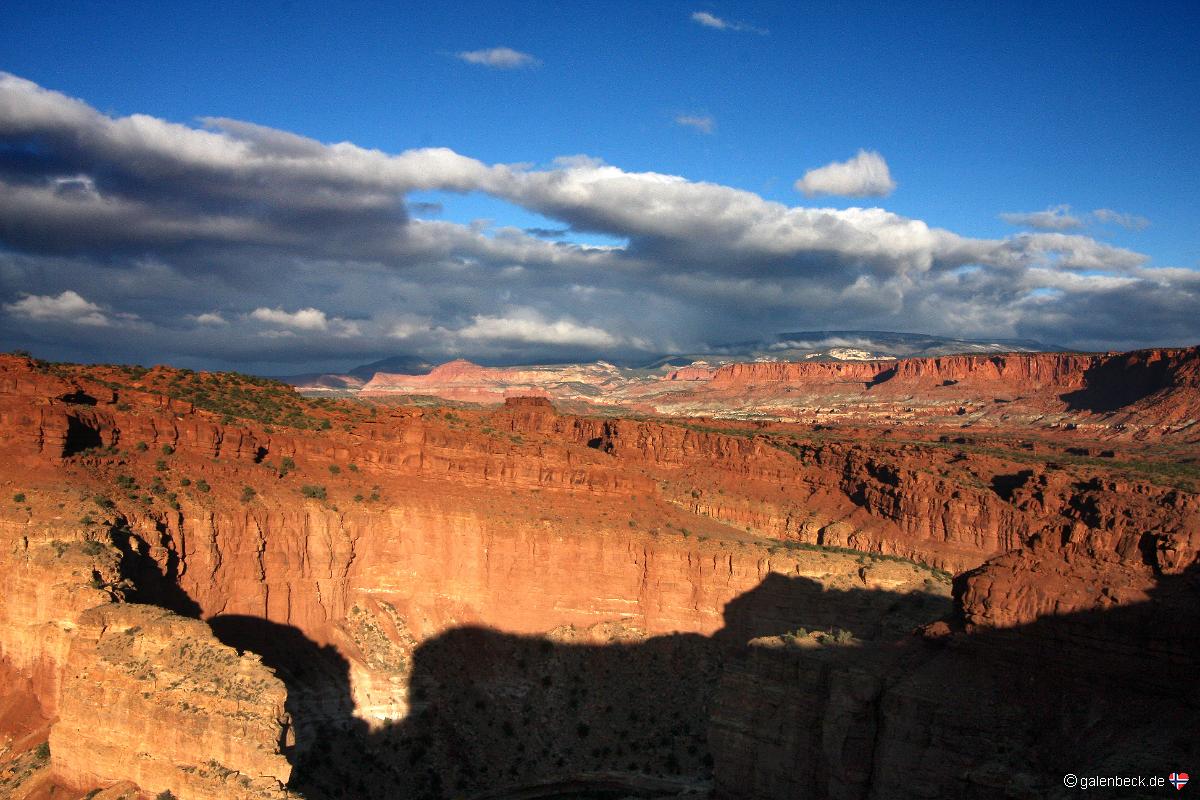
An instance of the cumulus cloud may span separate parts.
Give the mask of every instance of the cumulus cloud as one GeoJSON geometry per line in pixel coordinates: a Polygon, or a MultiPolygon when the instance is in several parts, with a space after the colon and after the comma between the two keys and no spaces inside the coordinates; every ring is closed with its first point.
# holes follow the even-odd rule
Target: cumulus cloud
{"type": "Polygon", "coordinates": [[[1004,212],[999,215],[1002,220],[1013,225],[1048,231],[1057,231],[1076,230],[1084,227],[1084,221],[1077,216],[1072,215],[1070,205],[1063,204],[1036,212],[1004,212]]]}
{"type": "Polygon", "coordinates": [[[878,197],[890,195],[896,188],[886,161],[878,152],[860,149],[854,157],[844,162],[834,162],[819,168],[807,171],[803,177],[795,182],[795,188],[807,195],[834,195],[850,197],[878,197]]]}
{"type": "Polygon", "coordinates": [[[561,345],[580,345],[598,348],[612,346],[618,343],[618,339],[603,329],[579,324],[568,318],[548,321],[535,311],[523,309],[506,316],[476,316],[471,324],[457,331],[457,335],[465,339],[506,340],[538,344],[561,345]]]}
{"type": "MultiPolygon", "coordinates": [[[[1152,268],[1144,255],[1068,230],[1032,231],[995,239],[972,238],[879,208],[796,208],[741,189],[654,172],[631,172],[584,155],[556,159],[547,167],[486,163],[440,147],[391,154],[346,143],[330,144],[244,122],[214,118],[198,128],[142,115],[116,117],[22,79],[0,73],[0,302],[0,339],[64,358],[251,365],[280,374],[371,361],[400,351],[431,361],[458,355],[496,361],[548,358],[645,358],[644,349],[685,349],[802,328],[926,330],[964,336],[1022,336],[1074,347],[1110,347],[1200,340],[1200,282],[1190,270],[1152,268]],[[410,202],[428,192],[482,193],[551,220],[545,229],[474,225],[412,216],[410,202]],[[75,325],[42,326],[35,341],[27,331],[29,320],[65,320],[51,311],[66,304],[91,326],[108,323],[103,342],[75,325]],[[609,241],[603,246],[575,244],[566,232],[609,241]]],[[[892,186],[887,174],[838,186],[840,193],[892,186]]]]}
{"type": "Polygon", "coordinates": [[[695,22],[705,27],[717,30],[743,32],[748,32],[765,35],[769,32],[765,29],[761,28],[740,21],[732,21],[724,19],[706,11],[695,11],[689,17],[695,22]]]}
{"type": "Polygon", "coordinates": [[[541,63],[538,59],[531,55],[508,47],[495,47],[493,48],[470,51],[464,51],[456,53],[456,57],[468,63],[499,69],[514,69],[535,66],[541,63]]]}
{"type": "Polygon", "coordinates": [[[303,308],[291,313],[279,308],[272,309],[260,306],[249,315],[256,320],[303,330],[327,330],[328,322],[325,312],[315,308],[303,308]]]}
{"type": "Polygon", "coordinates": [[[686,127],[690,127],[702,133],[711,134],[715,129],[715,121],[710,115],[700,115],[682,114],[676,116],[674,121],[679,125],[686,127]]]}
{"type": "Polygon", "coordinates": [[[206,312],[199,314],[193,315],[192,318],[197,324],[209,326],[222,326],[230,324],[219,312],[206,312]]]}
{"type": "Polygon", "coordinates": [[[5,311],[12,315],[40,322],[58,322],[88,326],[108,326],[110,321],[97,304],[88,301],[74,291],[67,290],[57,295],[26,295],[19,300],[4,306],[5,311]]]}

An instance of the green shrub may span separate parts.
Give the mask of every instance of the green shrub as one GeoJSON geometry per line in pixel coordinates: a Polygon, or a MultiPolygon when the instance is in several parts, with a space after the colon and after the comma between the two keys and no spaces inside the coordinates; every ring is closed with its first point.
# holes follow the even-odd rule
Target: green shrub
{"type": "Polygon", "coordinates": [[[355,463],[351,463],[348,465],[348,469],[352,472],[358,473],[359,469],[355,463]]]}
{"type": "Polygon", "coordinates": [[[192,482],[189,478],[185,477],[180,480],[180,486],[185,487],[190,486],[192,482]]]}
{"type": "Polygon", "coordinates": [[[35,751],[35,755],[39,761],[47,761],[50,756],[50,747],[48,742],[44,742],[39,744],[35,751]]]}
{"type": "Polygon", "coordinates": [[[241,502],[246,503],[252,500],[256,494],[256,490],[252,487],[248,486],[244,486],[240,498],[241,502]]]}
{"type": "Polygon", "coordinates": [[[164,456],[168,456],[174,454],[175,450],[173,446],[168,444],[164,444],[161,449],[161,451],[164,456]]]}
{"type": "Polygon", "coordinates": [[[156,795],[155,800],[176,800],[176,798],[170,790],[165,790],[156,795]]]}
{"type": "Polygon", "coordinates": [[[136,452],[145,452],[149,449],[147,443],[143,442],[138,442],[135,447],[136,452]]]}
{"type": "Polygon", "coordinates": [[[195,483],[195,487],[198,491],[206,493],[210,491],[211,489],[210,485],[203,479],[198,479],[195,483]]]}
{"type": "Polygon", "coordinates": [[[15,503],[24,503],[26,500],[26,495],[23,493],[15,493],[12,498],[15,503]]]}
{"type": "Polygon", "coordinates": [[[301,487],[301,492],[303,496],[316,499],[323,500],[327,499],[327,492],[325,486],[315,485],[305,485],[301,487]]]}
{"type": "Polygon", "coordinates": [[[341,474],[341,469],[338,465],[334,464],[328,467],[330,473],[335,476],[341,474]]]}
{"type": "Polygon", "coordinates": [[[329,419],[322,419],[319,424],[320,430],[327,430],[331,429],[332,425],[329,419]]]}

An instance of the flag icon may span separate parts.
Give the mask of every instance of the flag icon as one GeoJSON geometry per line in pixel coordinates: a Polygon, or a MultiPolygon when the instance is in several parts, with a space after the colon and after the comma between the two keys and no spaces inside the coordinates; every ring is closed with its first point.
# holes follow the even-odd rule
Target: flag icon
{"type": "Polygon", "coordinates": [[[1188,783],[1189,779],[1188,773],[1172,772],[1168,779],[1169,783],[1177,790],[1181,790],[1188,783]]]}

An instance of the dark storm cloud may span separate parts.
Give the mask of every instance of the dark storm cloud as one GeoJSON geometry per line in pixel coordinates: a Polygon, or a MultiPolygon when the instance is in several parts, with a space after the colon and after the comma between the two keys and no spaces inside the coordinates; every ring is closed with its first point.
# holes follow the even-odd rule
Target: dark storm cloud
{"type": "Polygon", "coordinates": [[[895,328],[977,337],[1032,336],[1076,346],[1124,346],[1200,339],[1200,295],[1194,271],[1146,268],[1146,257],[1072,232],[1036,232],[994,240],[971,239],[877,208],[829,209],[787,206],[738,189],[653,173],[633,173],[581,156],[559,159],[547,170],[483,163],[445,149],[420,149],[393,155],[344,143],[331,145],[245,122],[211,118],[200,129],[141,115],[115,118],[22,79],[0,74],[0,333],[6,343],[39,345],[78,357],[184,359],[275,365],[371,358],[395,352],[488,359],[615,357],[755,337],[783,329],[834,327],[895,328]],[[423,191],[482,192],[558,221],[563,231],[470,225],[412,217],[437,211],[407,196],[423,191]],[[562,231],[601,233],[626,243],[618,247],[593,247],[555,240],[562,231]]]}

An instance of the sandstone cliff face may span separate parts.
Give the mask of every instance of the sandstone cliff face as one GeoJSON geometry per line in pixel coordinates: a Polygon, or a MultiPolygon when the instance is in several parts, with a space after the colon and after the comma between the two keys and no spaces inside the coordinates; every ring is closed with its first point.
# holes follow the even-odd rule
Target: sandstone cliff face
{"type": "Polygon", "coordinates": [[[118,553],[98,543],[36,537],[37,532],[10,519],[0,520],[0,575],[4,579],[5,595],[0,609],[0,658],[28,678],[46,716],[51,718],[57,711],[57,703],[61,693],[61,675],[78,615],[87,609],[112,600],[113,592],[105,587],[119,584],[118,553]]]}
{"type": "Polygon", "coordinates": [[[242,655],[216,641],[207,625],[151,606],[109,603],[80,614],[66,661],[56,723],[49,734],[52,763],[59,777],[73,785],[96,786],[129,779],[153,795],[168,789],[178,797],[281,798],[292,769],[279,750],[281,733],[288,731],[284,686],[253,655],[242,655]]]}

